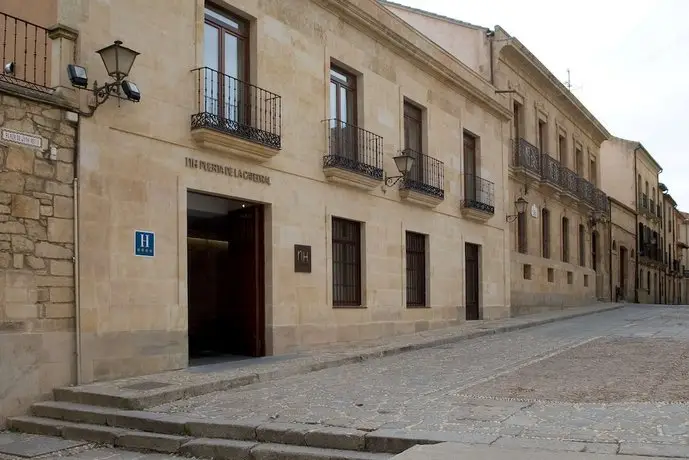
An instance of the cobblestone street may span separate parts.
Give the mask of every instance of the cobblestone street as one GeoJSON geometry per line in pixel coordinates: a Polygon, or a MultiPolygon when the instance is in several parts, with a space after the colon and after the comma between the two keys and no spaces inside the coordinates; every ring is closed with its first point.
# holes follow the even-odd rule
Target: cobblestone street
{"type": "Polygon", "coordinates": [[[638,443],[656,443],[672,445],[689,456],[689,407],[684,403],[688,396],[689,310],[681,307],[632,306],[624,309],[578,318],[505,334],[496,335],[325,370],[272,382],[252,385],[227,392],[219,392],[156,407],[150,410],[206,418],[256,419],[357,428],[364,430],[387,429],[414,431],[440,431],[460,433],[467,441],[507,446],[518,445],[607,453],[634,447],[638,443]]]}
{"type": "MultiPolygon", "coordinates": [[[[689,458],[689,307],[633,305],[620,309],[553,322],[515,331],[481,336],[452,343],[234,388],[128,413],[140,418],[138,429],[162,427],[155,417],[170,417],[165,433],[181,435],[160,439],[177,443],[171,453],[191,435],[201,438],[210,434],[189,432],[188,423],[199,425],[199,419],[237,426],[254,437],[229,439],[259,439],[258,431],[273,432],[272,449],[287,449],[286,458],[311,458],[289,453],[289,449],[300,449],[299,433],[325,433],[328,439],[354,432],[371,436],[373,452],[389,452],[385,454],[358,452],[369,457],[336,457],[341,458],[386,458],[417,443],[449,441],[478,448],[488,446],[512,459],[510,452],[565,451],[597,454],[689,458]],[[384,439],[402,440],[403,444],[391,445],[384,439]]],[[[76,441],[40,436],[26,440],[14,434],[0,434],[1,449],[24,457],[69,458],[76,460],[159,460],[176,457],[165,454],[143,454],[76,441]]],[[[255,458],[273,459],[274,450],[259,456],[255,458]]],[[[0,454],[0,460],[14,460],[18,458],[0,454]]],[[[130,388],[131,382],[123,381],[120,386],[130,388]]]]}

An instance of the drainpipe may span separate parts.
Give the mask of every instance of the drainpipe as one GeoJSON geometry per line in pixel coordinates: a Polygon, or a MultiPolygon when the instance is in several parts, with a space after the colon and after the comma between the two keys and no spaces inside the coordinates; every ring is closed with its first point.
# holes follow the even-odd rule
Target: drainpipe
{"type": "MultiPolygon", "coordinates": [[[[610,296],[611,302],[615,302],[617,300],[614,293],[613,266],[612,243],[612,226],[613,228],[612,219],[612,202],[608,196],[608,210],[609,214],[608,218],[609,226],[609,267],[610,289],[610,296]]],[[[622,275],[620,272],[620,276],[622,275]]],[[[619,248],[618,253],[619,255],[619,248]]]]}
{"type": "Polygon", "coordinates": [[[489,40],[489,53],[490,61],[489,65],[490,77],[490,81],[491,85],[494,85],[494,61],[493,63],[494,55],[494,31],[487,31],[487,36],[489,40]]]}
{"type": "Polygon", "coordinates": [[[639,275],[639,250],[638,252],[639,245],[638,222],[639,224],[638,211],[638,186],[639,186],[637,178],[638,174],[637,169],[637,151],[643,147],[638,143],[634,150],[634,175],[635,193],[635,197],[634,201],[637,205],[635,211],[635,223],[636,223],[634,231],[636,235],[635,254],[636,252],[635,263],[635,286],[634,295],[635,303],[639,303],[639,298],[638,294],[640,281],[638,277],[639,275]]]}
{"type": "Polygon", "coordinates": [[[79,268],[80,264],[79,253],[79,187],[78,173],[79,169],[79,141],[80,135],[81,117],[79,117],[76,128],[74,148],[74,176],[73,180],[74,198],[74,214],[73,218],[74,228],[74,255],[73,259],[74,265],[75,293],[75,323],[76,359],[76,374],[77,386],[83,383],[81,359],[82,357],[82,348],[80,298],[80,272],[79,268]]]}

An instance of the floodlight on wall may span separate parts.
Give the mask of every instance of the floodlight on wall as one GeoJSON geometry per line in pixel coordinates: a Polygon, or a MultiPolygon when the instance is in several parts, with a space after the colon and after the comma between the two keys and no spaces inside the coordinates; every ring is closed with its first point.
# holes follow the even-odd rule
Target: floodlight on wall
{"type": "Polygon", "coordinates": [[[14,75],[16,70],[16,63],[12,61],[7,63],[3,66],[3,73],[10,75],[14,75]]]}
{"type": "Polygon", "coordinates": [[[526,208],[528,204],[527,200],[521,196],[513,203],[517,212],[517,213],[513,215],[506,215],[506,221],[511,223],[515,221],[519,216],[521,214],[526,212],[526,208]]]}
{"type": "Polygon", "coordinates": [[[392,187],[394,184],[403,179],[408,175],[412,168],[414,162],[414,158],[408,154],[402,153],[403,154],[393,157],[395,164],[400,174],[401,175],[395,176],[385,176],[385,185],[388,187],[392,187]]]}
{"type": "MultiPolygon", "coordinates": [[[[89,104],[92,109],[90,113],[81,115],[91,116],[96,108],[102,104],[112,96],[120,100],[124,99],[134,102],[140,102],[141,94],[136,84],[125,79],[128,75],[139,53],[129,48],[122,46],[123,41],[117,40],[112,44],[97,51],[101,58],[108,74],[114,81],[100,86],[94,81],[92,90],[94,98],[89,104]]],[[[70,81],[74,87],[84,89],[88,88],[88,81],[87,70],[81,66],[69,64],[67,70],[70,81]]]]}

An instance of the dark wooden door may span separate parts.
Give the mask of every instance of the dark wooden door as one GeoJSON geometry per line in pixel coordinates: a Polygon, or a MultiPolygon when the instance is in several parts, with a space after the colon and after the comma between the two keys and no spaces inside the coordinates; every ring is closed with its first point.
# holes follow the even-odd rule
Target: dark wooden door
{"type": "Polygon", "coordinates": [[[234,353],[250,356],[265,356],[264,271],[264,249],[263,210],[262,206],[252,206],[228,213],[228,234],[229,246],[228,250],[229,266],[226,287],[227,307],[223,313],[223,322],[228,328],[227,340],[232,342],[234,353]]]}
{"type": "Polygon", "coordinates": [[[466,296],[465,300],[466,306],[466,320],[480,320],[479,297],[480,290],[479,269],[479,246],[475,244],[465,243],[465,286],[466,296]]]}

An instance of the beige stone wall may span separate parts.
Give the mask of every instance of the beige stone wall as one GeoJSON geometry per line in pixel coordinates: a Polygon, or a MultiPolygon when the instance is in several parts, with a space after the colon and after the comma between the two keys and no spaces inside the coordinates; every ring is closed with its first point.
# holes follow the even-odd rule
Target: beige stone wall
{"type": "MultiPolygon", "coordinates": [[[[314,3],[231,1],[232,9],[253,18],[254,42],[252,73],[255,83],[282,96],[282,150],[271,160],[258,164],[200,148],[191,140],[190,115],[196,112],[197,89],[191,70],[201,64],[202,1],[141,2],[122,0],[121,10],[138,10],[138,15],[122,16],[107,4],[83,1],[72,25],[80,31],[79,63],[88,67],[90,78],[102,79],[103,69],[95,50],[119,37],[140,54],[130,75],[144,93],[140,104],[108,102],[90,119],[83,119],[80,134],[80,228],[83,379],[98,380],[187,366],[187,338],[186,191],[195,190],[267,204],[266,295],[268,354],[277,354],[337,341],[354,341],[450,325],[464,320],[464,242],[482,245],[481,303],[486,319],[509,315],[509,293],[504,290],[509,271],[504,205],[506,184],[507,132],[506,113],[502,119],[462,91],[448,87],[381,41],[375,40],[314,3]],[[392,158],[402,146],[402,103],[406,97],[426,108],[428,154],[444,162],[445,201],[433,210],[401,201],[397,189],[377,187],[368,192],[327,182],[321,164],[328,145],[322,121],[327,116],[328,66],[331,57],[361,74],[360,126],[384,137],[384,169],[389,176],[397,174],[392,158]],[[329,228],[332,215],[365,222],[365,308],[337,309],[332,308],[332,253],[329,228]],[[462,198],[462,129],[480,136],[480,175],[495,183],[495,215],[484,224],[461,218],[459,204],[462,198]],[[403,241],[405,229],[429,234],[429,308],[405,308],[403,241]],[[187,157],[271,176],[270,186],[184,167],[187,157]],[[152,230],[156,235],[156,258],[148,259],[133,256],[134,229],[152,230]],[[294,274],[293,244],[312,245],[312,274],[294,274]],[[161,41],[160,30],[176,30],[161,41]]],[[[490,100],[494,96],[469,69],[454,61],[373,2],[357,0],[352,3],[401,35],[417,41],[476,84],[490,100]]]]}
{"type": "Polygon", "coordinates": [[[490,43],[486,34],[487,28],[459,22],[424,14],[418,10],[402,7],[398,5],[383,2],[386,8],[417,29],[466,64],[485,79],[490,81],[490,43]]]}
{"type": "Polygon", "coordinates": [[[635,155],[634,150],[638,143],[633,143],[623,139],[613,138],[603,142],[600,150],[601,164],[601,171],[615,171],[615,174],[610,173],[601,175],[601,188],[610,196],[621,202],[632,209],[636,209],[635,182],[635,155]]]}
{"type": "Polygon", "coordinates": [[[75,370],[75,339],[74,332],[75,310],[73,261],[74,251],[74,221],[73,188],[75,127],[65,119],[65,111],[44,103],[28,100],[0,90],[0,127],[42,137],[44,146],[56,148],[57,160],[45,159],[46,152],[0,139],[0,428],[4,423],[4,418],[24,411],[33,400],[49,396],[54,387],[73,383],[75,370]]]}
{"type": "Polygon", "coordinates": [[[636,215],[633,210],[613,202],[611,206],[612,236],[613,241],[612,250],[612,254],[611,275],[613,283],[613,295],[615,295],[617,286],[620,288],[620,294],[626,301],[633,302],[635,298],[636,268],[636,215]],[[626,248],[626,261],[624,283],[621,277],[621,260],[623,248],[626,248]]]}

